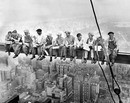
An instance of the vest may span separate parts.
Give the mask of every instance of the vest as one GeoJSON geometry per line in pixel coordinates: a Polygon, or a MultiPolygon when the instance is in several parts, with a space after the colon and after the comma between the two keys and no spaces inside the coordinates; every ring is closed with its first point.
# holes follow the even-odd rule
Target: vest
{"type": "Polygon", "coordinates": [[[113,49],[113,51],[116,47],[117,48],[116,42],[115,39],[113,40],[109,40],[108,43],[108,47],[109,49],[113,49]]]}

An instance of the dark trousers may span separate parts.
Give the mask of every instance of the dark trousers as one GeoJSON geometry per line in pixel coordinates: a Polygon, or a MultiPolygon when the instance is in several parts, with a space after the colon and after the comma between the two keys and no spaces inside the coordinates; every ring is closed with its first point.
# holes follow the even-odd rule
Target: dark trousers
{"type": "Polygon", "coordinates": [[[29,54],[29,47],[25,45],[23,45],[23,51],[26,55],[29,54]]]}
{"type": "Polygon", "coordinates": [[[32,47],[32,55],[35,56],[37,51],[37,47],[32,47]]]}
{"type": "Polygon", "coordinates": [[[22,49],[22,44],[20,44],[14,43],[16,44],[12,44],[13,50],[14,50],[14,54],[18,56],[20,53],[22,49]]]}
{"type": "Polygon", "coordinates": [[[66,54],[66,48],[65,50],[64,46],[60,46],[59,49],[56,49],[50,48],[49,53],[50,51],[50,56],[54,55],[53,54],[53,52],[55,56],[57,56],[64,57],[66,54]]]}
{"type": "Polygon", "coordinates": [[[75,57],[75,51],[74,46],[68,46],[70,47],[63,46],[62,50],[61,51],[62,56],[65,56],[66,58],[67,54],[67,50],[68,48],[69,52],[70,57],[75,57]]]}
{"type": "Polygon", "coordinates": [[[114,50],[110,49],[109,49],[109,58],[110,62],[114,63],[117,56],[117,50],[112,49],[114,50]]]}
{"type": "Polygon", "coordinates": [[[52,47],[45,49],[49,51],[49,54],[52,58],[53,54],[53,48],[52,47]]]}
{"type": "Polygon", "coordinates": [[[5,50],[8,52],[10,52],[11,46],[11,44],[5,44],[5,50]]]}
{"type": "MultiPolygon", "coordinates": [[[[98,50],[99,58],[103,63],[105,60],[105,56],[104,51],[100,51],[100,54],[99,52],[98,50]]],[[[98,61],[98,56],[96,50],[94,53],[94,60],[97,61],[98,61]]]]}
{"type": "Polygon", "coordinates": [[[24,44],[22,48],[23,48],[23,52],[27,55],[31,52],[32,52],[32,44],[30,43],[27,44],[29,45],[24,44]]]}
{"type": "Polygon", "coordinates": [[[83,58],[83,54],[84,54],[83,48],[79,47],[76,47],[74,51],[74,57],[77,56],[77,57],[80,56],[83,58]],[[79,54],[79,55],[78,56],[78,54],[79,54]]]}

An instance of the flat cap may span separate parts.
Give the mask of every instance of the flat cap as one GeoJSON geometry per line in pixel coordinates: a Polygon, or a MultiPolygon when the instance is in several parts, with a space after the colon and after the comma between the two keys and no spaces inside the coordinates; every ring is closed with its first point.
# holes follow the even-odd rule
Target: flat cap
{"type": "Polygon", "coordinates": [[[29,33],[29,30],[27,29],[25,30],[24,31],[24,32],[29,33]]]}
{"type": "Polygon", "coordinates": [[[114,34],[114,32],[108,32],[108,35],[112,34],[113,36],[114,34]]]}
{"type": "Polygon", "coordinates": [[[35,31],[39,32],[42,32],[42,29],[38,29],[35,31]]]}
{"type": "Polygon", "coordinates": [[[66,31],[65,32],[66,34],[70,34],[72,32],[66,31]]]}
{"type": "Polygon", "coordinates": [[[93,33],[89,32],[88,35],[90,36],[94,36],[93,33]]]}

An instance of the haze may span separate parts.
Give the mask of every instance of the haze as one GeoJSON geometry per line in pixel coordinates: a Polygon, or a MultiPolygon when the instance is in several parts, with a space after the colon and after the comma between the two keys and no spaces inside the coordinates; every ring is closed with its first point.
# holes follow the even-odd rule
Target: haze
{"type": "MultiPolygon", "coordinates": [[[[19,29],[19,32],[23,33],[23,30],[28,28],[32,30],[33,31],[41,25],[40,23],[44,23],[42,24],[43,26],[46,21],[46,23],[50,23],[54,21],[59,20],[67,20],[69,17],[73,22],[73,18],[80,18],[85,17],[86,21],[92,21],[94,22],[90,22],[95,26],[95,24],[93,16],[92,11],[89,0],[0,0],[0,33],[2,39],[6,33],[9,30],[19,29]]],[[[130,8],[130,0],[93,0],[97,14],[98,19],[100,23],[103,22],[116,22],[130,22],[130,12],[129,14],[130,8]]],[[[91,25],[87,22],[87,25],[91,25]]],[[[52,24],[48,25],[50,26],[52,24]]],[[[3,39],[0,40],[4,41],[3,40],[3,39]]]]}

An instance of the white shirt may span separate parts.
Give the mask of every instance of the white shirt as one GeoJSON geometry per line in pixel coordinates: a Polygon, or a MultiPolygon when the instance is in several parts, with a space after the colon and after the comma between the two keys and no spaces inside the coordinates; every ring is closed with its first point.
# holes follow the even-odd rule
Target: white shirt
{"type": "Polygon", "coordinates": [[[38,35],[36,36],[37,42],[38,43],[40,44],[42,42],[43,36],[42,35],[38,35]]]}
{"type": "Polygon", "coordinates": [[[33,39],[32,46],[35,47],[37,46],[37,41],[35,36],[32,36],[32,41],[33,39]]]}
{"type": "Polygon", "coordinates": [[[83,46],[84,42],[84,40],[82,39],[79,41],[77,38],[74,43],[75,46],[80,47],[78,46],[83,46]]]}
{"type": "Polygon", "coordinates": [[[46,38],[42,35],[37,35],[36,38],[36,43],[40,44],[41,45],[46,43],[46,38]]]}
{"type": "Polygon", "coordinates": [[[88,40],[88,44],[89,46],[93,46],[93,44],[95,40],[93,38],[91,42],[89,38],[88,40]]]}

